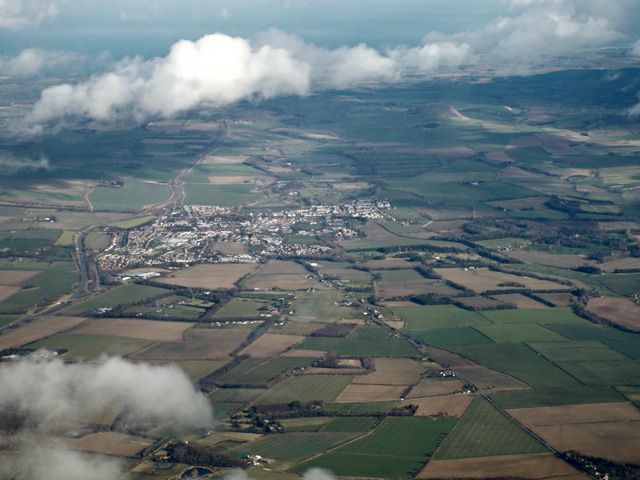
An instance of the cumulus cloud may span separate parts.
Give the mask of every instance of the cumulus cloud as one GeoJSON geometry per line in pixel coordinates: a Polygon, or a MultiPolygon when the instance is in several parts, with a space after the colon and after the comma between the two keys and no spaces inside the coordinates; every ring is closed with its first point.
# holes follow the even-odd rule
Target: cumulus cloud
{"type": "Polygon", "coordinates": [[[43,446],[39,444],[26,442],[21,449],[17,458],[7,461],[5,465],[0,466],[0,474],[4,478],[9,478],[16,480],[117,480],[123,477],[120,462],[112,459],[94,456],[52,446],[43,446]]]}
{"type": "Polygon", "coordinates": [[[2,172],[0,175],[14,175],[19,173],[40,171],[43,170],[50,170],[49,158],[45,154],[35,158],[33,157],[15,155],[7,152],[0,152],[0,168],[2,172]]]}
{"type": "Polygon", "coordinates": [[[83,71],[89,60],[88,56],[75,52],[52,50],[46,50],[34,48],[29,48],[21,51],[14,56],[0,56],[0,76],[16,77],[17,76],[34,76],[41,75],[77,73],[83,71]]]}
{"type": "Polygon", "coordinates": [[[13,412],[17,415],[25,418],[28,424],[37,426],[37,430],[47,432],[71,425],[98,412],[102,412],[114,405],[119,405],[135,419],[171,419],[180,427],[209,427],[212,423],[211,409],[205,397],[194,389],[186,375],[178,367],[136,364],[117,358],[109,358],[94,364],[65,364],[60,359],[46,360],[28,359],[9,364],[0,369],[0,412],[13,412]]]}
{"type": "Polygon", "coordinates": [[[313,89],[345,88],[373,81],[395,81],[408,71],[430,72],[445,67],[458,67],[470,58],[471,52],[468,45],[451,42],[431,42],[418,48],[400,48],[383,53],[362,44],[351,47],[327,49],[305,42],[298,37],[276,30],[271,30],[258,36],[254,41],[220,34],[207,35],[194,42],[182,40],[174,44],[166,57],[144,60],[140,58],[128,59],[119,63],[109,72],[94,76],[78,84],[63,84],[45,89],[28,117],[30,125],[72,117],[107,122],[124,118],[132,118],[140,121],[153,117],[172,117],[193,109],[224,106],[245,99],[266,99],[282,95],[305,95],[313,89]]]}
{"type": "Polygon", "coordinates": [[[18,30],[39,25],[46,20],[56,16],[59,10],[56,3],[36,0],[0,0],[0,29],[18,30]]]}
{"type": "Polygon", "coordinates": [[[269,46],[254,47],[248,40],[217,34],[205,36],[195,42],[184,40],[175,43],[166,57],[145,61],[139,58],[129,59],[119,63],[111,72],[94,76],[84,82],[75,85],[65,84],[45,89],[30,115],[30,120],[35,123],[70,116],[85,117],[100,121],[107,121],[128,116],[140,119],[156,116],[169,117],[192,109],[209,106],[223,106],[243,99],[268,98],[285,94],[306,94],[309,89],[309,65],[296,61],[287,50],[269,46]]]}
{"type": "Polygon", "coordinates": [[[581,49],[605,45],[622,37],[622,33],[617,28],[616,23],[609,17],[596,14],[592,9],[579,9],[571,2],[560,0],[518,0],[511,4],[519,7],[528,6],[516,15],[501,17],[478,30],[451,35],[430,34],[427,39],[449,40],[470,45],[473,51],[490,61],[503,62],[506,68],[517,68],[521,65],[527,65],[545,58],[551,58],[579,52],[581,49]]]}

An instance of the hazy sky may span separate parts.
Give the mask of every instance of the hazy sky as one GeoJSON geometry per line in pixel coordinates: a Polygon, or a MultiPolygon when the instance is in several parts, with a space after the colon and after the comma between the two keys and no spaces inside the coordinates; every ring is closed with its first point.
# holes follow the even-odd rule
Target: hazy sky
{"type": "Polygon", "coordinates": [[[401,44],[417,45],[427,32],[434,31],[449,33],[475,28],[510,10],[508,4],[503,0],[309,0],[164,0],[160,1],[138,0],[104,2],[95,0],[68,0],[57,2],[58,14],[44,21],[36,28],[24,28],[20,30],[0,30],[0,48],[5,54],[30,47],[50,48],[89,52],[108,50],[118,57],[126,54],[161,55],[179,38],[196,39],[207,33],[219,32],[245,36],[273,27],[297,34],[310,41],[326,46],[364,42],[377,47],[401,44]]]}

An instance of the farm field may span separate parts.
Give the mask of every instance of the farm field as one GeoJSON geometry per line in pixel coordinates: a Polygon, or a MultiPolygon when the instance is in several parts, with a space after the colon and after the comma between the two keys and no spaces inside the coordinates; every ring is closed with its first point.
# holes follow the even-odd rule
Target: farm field
{"type": "Polygon", "coordinates": [[[262,358],[250,358],[244,361],[234,368],[220,376],[216,377],[216,383],[221,384],[266,384],[273,380],[284,372],[297,368],[304,367],[308,367],[313,361],[313,359],[307,358],[285,357],[279,357],[266,360],[262,358]]]}
{"type": "Polygon", "coordinates": [[[447,395],[405,400],[402,404],[409,405],[415,405],[418,407],[415,416],[432,417],[462,417],[473,400],[473,396],[460,394],[447,395]]]}
{"type": "Polygon", "coordinates": [[[36,342],[28,345],[28,347],[36,349],[43,348],[55,350],[65,350],[64,358],[76,360],[94,360],[102,355],[117,356],[126,356],[138,351],[152,344],[152,341],[126,337],[103,335],[72,333],[61,333],[36,342]]]}
{"type": "Polygon", "coordinates": [[[159,343],[139,353],[136,358],[142,360],[211,360],[226,359],[229,354],[243,343],[252,330],[245,328],[222,328],[218,329],[200,328],[194,328],[185,332],[184,338],[179,341],[159,343]]]}
{"type": "Polygon", "coordinates": [[[311,288],[316,288],[320,289],[324,288],[322,284],[315,280],[308,278],[311,275],[301,265],[289,261],[271,260],[262,266],[254,273],[242,282],[244,288],[250,290],[270,290],[274,289],[288,291],[301,290],[311,288]]]}
{"type": "Polygon", "coordinates": [[[587,311],[593,314],[625,329],[636,332],[640,332],[640,306],[630,300],[610,297],[598,297],[590,300],[587,305],[587,311]]]}
{"type": "Polygon", "coordinates": [[[244,277],[255,270],[256,266],[253,264],[203,264],[184,270],[178,272],[168,277],[158,279],[159,282],[169,285],[175,285],[190,288],[196,288],[216,290],[234,288],[236,283],[244,277]]]}
{"type": "Polygon", "coordinates": [[[428,306],[402,307],[392,308],[393,313],[405,321],[405,329],[410,330],[426,330],[468,326],[488,325],[492,324],[488,320],[478,313],[466,310],[450,305],[438,306],[428,306]]]}
{"type": "Polygon", "coordinates": [[[563,451],[571,444],[587,455],[611,459],[615,461],[631,463],[638,462],[639,455],[636,446],[639,440],[640,413],[631,403],[617,403],[575,405],[508,410],[510,414],[537,433],[556,449],[563,451]]]}
{"type": "Polygon", "coordinates": [[[242,455],[248,452],[255,452],[267,458],[274,458],[284,460],[299,461],[338,445],[352,439],[355,435],[351,433],[336,432],[302,433],[288,433],[270,436],[251,443],[245,447],[240,447],[232,452],[237,455],[242,455]]]}
{"type": "Polygon", "coordinates": [[[265,314],[265,309],[269,308],[270,303],[262,301],[249,300],[247,299],[233,298],[214,313],[212,318],[217,320],[234,319],[259,318],[261,314],[265,314]]]}
{"type": "Polygon", "coordinates": [[[615,390],[609,387],[591,386],[579,386],[577,387],[551,389],[543,390],[531,390],[516,392],[499,392],[491,394],[491,399],[504,409],[512,409],[566,405],[617,402],[623,401],[624,397],[615,390]]]}
{"type": "Polygon", "coordinates": [[[464,478],[490,478],[494,476],[500,478],[519,477],[535,479],[562,478],[570,479],[581,478],[578,471],[549,453],[541,453],[537,454],[517,455],[505,455],[449,460],[433,460],[418,474],[417,479],[464,478]]]}
{"type": "Polygon", "coordinates": [[[74,333],[118,336],[156,341],[176,341],[181,339],[184,332],[195,325],[191,323],[147,320],[123,319],[107,318],[109,319],[90,320],[84,325],[74,330],[74,333]]]}
{"type": "Polygon", "coordinates": [[[254,402],[257,404],[274,404],[292,401],[296,401],[307,402],[315,400],[320,400],[326,402],[333,402],[349,383],[352,381],[353,377],[348,375],[324,375],[320,376],[293,376],[276,385],[270,390],[254,402]]]}
{"type": "Polygon", "coordinates": [[[515,343],[499,344],[475,345],[456,347],[456,350],[468,357],[472,360],[491,369],[503,372],[516,378],[536,388],[548,388],[572,386],[580,384],[577,380],[524,345],[515,343]]]}
{"type": "Polygon", "coordinates": [[[546,452],[546,448],[528,433],[484,399],[476,398],[459,421],[438,450],[435,456],[437,460],[478,457],[487,457],[497,455],[505,455],[539,453],[546,452]]]}
{"type": "Polygon", "coordinates": [[[88,319],[76,317],[50,316],[42,318],[20,326],[1,335],[0,338],[0,350],[12,348],[17,348],[36,341],[43,338],[51,336],[64,331],[69,330],[85,322],[88,319]]]}
{"type": "Polygon", "coordinates": [[[328,351],[336,355],[359,356],[398,357],[417,357],[417,350],[407,341],[390,332],[385,328],[377,326],[363,326],[357,327],[346,337],[342,338],[320,337],[312,337],[307,340],[298,346],[298,348],[323,351],[328,351]]]}
{"type": "Polygon", "coordinates": [[[436,273],[446,280],[478,293],[484,293],[490,291],[495,291],[519,289],[527,289],[535,291],[564,290],[570,290],[571,287],[547,280],[541,280],[536,278],[517,275],[485,269],[468,270],[456,268],[440,268],[435,270],[436,273]]]}
{"type": "Polygon", "coordinates": [[[171,293],[170,291],[160,288],[143,285],[132,284],[117,287],[103,294],[97,296],[92,299],[69,308],[65,309],[64,313],[72,315],[95,311],[99,309],[111,309],[125,305],[129,305],[171,293]]]}
{"type": "Polygon", "coordinates": [[[98,453],[108,455],[112,455],[129,457],[133,457],[151,445],[150,441],[142,438],[138,438],[114,432],[96,432],[77,439],[66,441],[71,446],[82,451],[98,453]]]}
{"type": "Polygon", "coordinates": [[[425,278],[415,270],[383,270],[379,271],[373,271],[374,275],[378,275],[380,279],[375,281],[375,290],[377,295],[382,298],[407,297],[413,295],[433,294],[450,295],[455,295],[458,293],[455,289],[445,285],[437,280],[425,278]]]}
{"type": "Polygon", "coordinates": [[[394,478],[415,475],[433,453],[455,423],[454,419],[417,418],[389,417],[369,435],[343,446],[300,467],[305,469],[313,466],[326,465],[337,475],[346,476],[368,476],[386,478],[394,478]],[[353,462],[353,458],[357,458],[359,462],[353,462]]]}
{"type": "Polygon", "coordinates": [[[268,333],[261,336],[240,352],[240,354],[244,354],[253,357],[266,358],[278,355],[290,349],[307,338],[303,336],[291,335],[285,335],[273,333],[268,333]]]}

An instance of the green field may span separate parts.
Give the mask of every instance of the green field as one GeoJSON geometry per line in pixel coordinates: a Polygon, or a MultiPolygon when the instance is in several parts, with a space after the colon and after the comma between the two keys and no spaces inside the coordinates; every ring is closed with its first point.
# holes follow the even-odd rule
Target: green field
{"type": "Polygon", "coordinates": [[[623,362],[629,359],[626,356],[599,342],[593,341],[575,341],[567,344],[557,343],[530,343],[529,345],[549,360],[553,362],[576,362],[583,361],[587,362],[594,361],[618,361],[623,362]]]}
{"type": "Polygon", "coordinates": [[[497,343],[543,342],[568,342],[569,340],[548,329],[536,324],[505,324],[501,325],[494,325],[480,326],[474,327],[480,332],[492,340],[497,343]]]}
{"type": "Polygon", "coordinates": [[[239,185],[218,185],[196,184],[186,184],[186,198],[185,203],[188,205],[213,205],[226,207],[239,205],[249,203],[259,198],[256,194],[251,192],[256,186],[243,184],[239,185]]]}
{"type": "Polygon", "coordinates": [[[356,433],[361,432],[363,433],[372,430],[378,422],[376,418],[368,416],[363,417],[339,417],[334,419],[321,430],[324,432],[352,432],[356,433]]]}
{"type": "Polygon", "coordinates": [[[254,401],[266,392],[266,389],[250,388],[221,388],[214,391],[208,396],[212,404],[223,403],[248,403],[254,401]]]}
{"type": "Polygon", "coordinates": [[[73,286],[77,281],[77,272],[74,263],[54,263],[44,268],[42,272],[31,278],[23,285],[23,289],[7,299],[0,303],[0,313],[10,313],[23,312],[32,307],[52,300],[70,291],[73,286]]]}
{"type": "Polygon", "coordinates": [[[484,399],[477,397],[440,447],[435,455],[435,459],[449,459],[516,454],[538,453],[547,452],[546,448],[528,433],[484,399]]]}
{"type": "Polygon", "coordinates": [[[135,212],[146,206],[161,203],[169,198],[171,194],[169,187],[165,184],[135,180],[127,180],[122,188],[114,188],[100,187],[93,190],[90,195],[90,199],[96,210],[101,211],[126,212],[135,212]]]}
{"type": "Polygon", "coordinates": [[[536,388],[545,388],[564,387],[577,385],[578,381],[544,358],[523,344],[507,344],[491,344],[455,347],[455,351],[489,368],[509,374],[523,381],[536,388]]]}
{"type": "Polygon", "coordinates": [[[360,313],[354,308],[335,305],[341,300],[339,292],[330,290],[328,291],[318,291],[311,293],[302,292],[296,294],[296,299],[294,302],[294,313],[293,320],[296,321],[328,323],[338,321],[344,318],[353,318],[360,313]]]}
{"type": "Polygon", "coordinates": [[[411,331],[407,332],[410,336],[426,344],[443,348],[467,345],[471,345],[489,343],[493,343],[489,337],[484,335],[474,328],[464,326],[456,328],[446,328],[421,331],[411,331]]]}
{"type": "Polygon", "coordinates": [[[437,306],[405,307],[397,307],[392,309],[393,313],[405,321],[407,330],[426,330],[468,326],[490,325],[492,323],[477,313],[462,309],[452,305],[437,306]]]}
{"type": "Polygon", "coordinates": [[[63,355],[65,359],[76,359],[92,360],[102,355],[117,356],[122,356],[130,354],[139,350],[149,345],[154,342],[145,340],[123,337],[102,335],[67,333],[69,334],[59,334],[28,345],[25,347],[37,349],[39,348],[58,349],[63,349],[68,351],[63,355]]]}
{"type": "Polygon", "coordinates": [[[341,338],[325,337],[312,337],[298,346],[298,348],[315,350],[328,351],[335,355],[356,356],[399,357],[414,357],[418,356],[417,350],[405,339],[400,337],[383,327],[375,326],[361,326],[356,328],[346,337],[341,338]]]}
{"type": "Polygon", "coordinates": [[[631,296],[640,293],[640,273],[629,273],[627,274],[608,274],[597,277],[597,282],[617,295],[626,296],[631,296]]]}
{"type": "Polygon", "coordinates": [[[1,328],[11,323],[20,318],[20,315],[0,315],[0,328],[1,328]]]}
{"type": "Polygon", "coordinates": [[[279,422],[284,428],[286,432],[316,432],[324,428],[324,426],[333,421],[333,417],[303,417],[301,418],[293,418],[280,420],[279,422]]]}
{"type": "Polygon", "coordinates": [[[325,404],[325,411],[331,413],[339,415],[361,415],[378,416],[387,414],[398,405],[398,402],[394,401],[390,402],[352,403],[329,403],[325,404]]]}
{"type": "Polygon", "coordinates": [[[538,407],[557,406],[578,404],[599,403],[620,402],[626,399],[615,390],[609,387],[593,386],[577,386],[579,387],[562,388],[543,390],[520,391],[508,392],[498,392],[491,395],[491,399],[504,409],[529,408],[538,407]]]}
{"type": "Polygon", "coordinates": [[[329,468],[335,475],[344,476],[384,478],[412,477],[421,469],[456,422],[456,419],[449,418],[397,417],[388,417],[370,434],[296,468],[297,473],[312,467],[329,468]]]}
{"type": "Polygon", "coordinates": [[[490,321],[499,324],[540,324],[542,325],[560,323],[565,324],[573,323],[578,324],[588,324],[589,322],[574,314],[570,308],[548,308],[546,309],[527,309],[505,310],[484,310],[481,314],[490,321]]]}
{"type": "Polygon", "coordinates": [[[124,306],[143,301],[163,295],[172,293],[170,290],[144,285],[131,284],[116,287],[105,293],[99,295],[87,301],[71,307],[65,310],[65,313],[74,315],[92,311],[102,308],[115,308],[120,306],[124,306]]]}
{"type": "Polygon", "coordinates": [[[256,400],[255,404],[269,404],[288,403],[294,401],[309,402],[315,400],[320,400],[326,402],[332,402],[352,380],[354,378],[348,375],[322,376],[307,376],[303,375],[291,377],[277,384],[265,394],[256,400]]]}
{"type": "Polygon", "coordinates": [[[233,450],[233,455],[242,456],[248,454],[258,454],[264,457],[293,461],[299,461],[332,448],[353,438],[355,434],[334,432],[332,433],[309,433],[302,432],[298,433],[286,433],[266,436],[266,437],[233,450]]]}
{"type": "Polygon", "coordinates": [[[257,358],[249,358],[221,376],[216,378],[216,383],[221,384],[266,384],[277,377],[284,372],[294,368],[307,367],[313,363],[313,358],[278,357],[269,359],[257,358]]]}
{"type": "Polygon", "coordinates": [[[557,362],[558,367],[559,366],[586,385],[640,385],[640,362],[626,358],[616,361],[601,361],[569,362],[557,362]]]}

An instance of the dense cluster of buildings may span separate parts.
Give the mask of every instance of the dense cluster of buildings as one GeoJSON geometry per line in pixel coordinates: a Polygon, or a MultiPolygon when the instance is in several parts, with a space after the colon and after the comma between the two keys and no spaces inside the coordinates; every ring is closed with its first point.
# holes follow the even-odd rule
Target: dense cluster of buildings
{"type": "Polygon", "coordinates": [[[357,237],[359,233],[353,227],[353,220],[382,218],[388,216],[384,211],[391,206],[386,201],[358,200],[349,203],[327,206],[312,206],[307,208],[267,211],[253,211],[245,213],[231,208],[198,205],[186,206],[157,218],[152,224],[129,231],[125,241],[103,253],[98,259],[98,265],[104,271],[115,272],[134,267],[170,266],[184,266],[199,263],[254,263],[266,258],[301,257],[316,257],[330,254],[332,247],[317,240],[318,236],[331,241],[337,241],[357,237]],[[247,251],[233,254],[225,253],[215,247],[218,242],[242,243],[247,246],[247,251]],[[290,239],[291,235],[295,235],[297,239],[290,239]]]}

